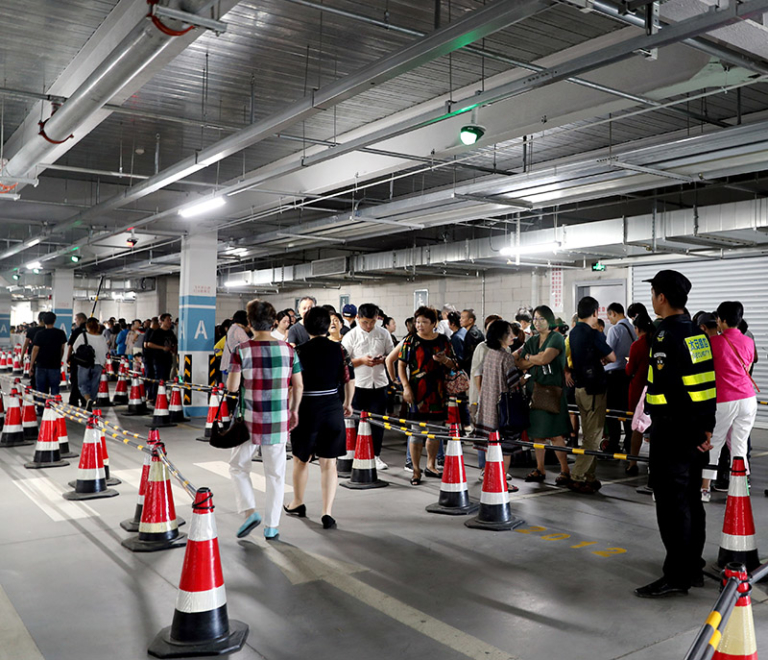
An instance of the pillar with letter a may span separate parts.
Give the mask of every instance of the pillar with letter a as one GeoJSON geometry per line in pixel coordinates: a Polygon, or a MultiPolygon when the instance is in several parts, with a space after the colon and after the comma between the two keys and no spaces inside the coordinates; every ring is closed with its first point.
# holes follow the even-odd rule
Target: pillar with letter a
{"type": "Polygon", "coordinates": [[[70,336],[72,327],[73,319],[74,273],[73,269],[57,269],[53,272],[52,291],[52,310],[56,316],[55,327],[63,330],[68,337],[70,336]]]}
{"type": "MultiPolygon", "coordinates": [[[[213,354],[214,342],[216,298],[217,231],[191,235],[182,239],[181,267],[179,301],[179,375],[184,381],[199,384],[209,384],[209,361],[213,354]]],[[[193,416],[203,416],[207,414],[207,394],[186,390],[183,401],[186,414],[193,416]]]]}

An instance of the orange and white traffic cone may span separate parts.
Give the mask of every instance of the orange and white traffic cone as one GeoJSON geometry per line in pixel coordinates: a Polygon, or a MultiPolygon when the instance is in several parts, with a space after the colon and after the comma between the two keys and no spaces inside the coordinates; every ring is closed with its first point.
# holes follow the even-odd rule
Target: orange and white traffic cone
{"type": "Polygon", "coordinates": [[[75,490],[63,494],[64,499],[77,500],[103,498],[117,496],[118,492],[107,487],[101,451],[100,435],[95,423],[95,418],[91,416],[87,422],[79,465],[77,479],[75,483],[75,490]]]}
{"type": "MultiPolygon", "coordinates": [[[[133,533],[138,532],[142,514],[151,463],[151,453],[144,451],[144,459],[138,492],[137,502],[133,518],[122,521],[119,525],[125,530],[133,533]]],[[[160,440],[158,431],[155,429],[151,429],[148,435],[147,447],[151,448],[154,444],[160,440]]]]}
{"type": "Polygon", "coordinates": [[[170,482],[170,475],[165,464],[160,457],[157,449],[164,450],[163,442],[157,441],[152,446],[152,456],[141,520],[139,524],[138,536],[122,541],[123,546],[134,552],[149,552],[162,550],[183,546],[186,542],[186,535],[179,533],[172,490],[170,482]]]}
{"type": "Polygon", "coordinates": [[[101,408],[113,406],[110,399],[108,382],[107,377],[106,370],[102,368],[96,399],[95,405],[101,408]]]}
{"type": "Polygon", "coordinates": [[[22,414],[22,427],[25,439],[34,439],[38,438],[38,421],[35,403],[29,387],[25,387],[24,392],[24,397],[22,401],[21,416],[22,414]]]}
{"type": "Polygon", "coordinates": [[[732,562],[744,564],[750,572],[760,564],[757,547],[755,527],[750,498],[745,463],[743,457],[734,457],[731,469],[731,474],[720,546],[717,563],[720,568],[732,562]]]}
{"type": "Polygon", "coordinates": [[[196,438],[198,441],[205,442],[209,442],[211,435],[213,424],[219,418],[220,410],[220,404],[222,404],[222,400],[218,388],[214,387],[210,396],[207,417],[203,436],[196,438]]]}
{"type": "Polygon", "coordinates": [[[451,438],[447,444],[439,498],[437,503],[426,506],[426,512],[450,515],[466,515],[477,512],[479,504],[470,501],[465,467],[459,429],[459,424],[451,424],[451,438]]]}
{"type": "Polygon", "coordinates": [[[177,426],[170,419],[169,406],[165,381],[161,380],[158,385],[157,393],[153,415],[152,423],[147,425],[153,428],[160,428],[177,426]]]}
{"type": "Polygon", "coordinates": [[[66,364],[63,360],[61,363],[61,374],[59,388],[61,390],[67,390],[69,387],[69,383],[67,373],[66,364]]]}
{"type": "Polygon", "coordinates": [[[34,469],[69,466],[69,462],[62,460],[60,450],[57,434],[56,414],[51,406],[51,400],[47,400],[46,402],[37,442],[35,448],[34,456],[32,461],[24,464],[24,467],[28,469],[34,469]]]}
{"type": "Polygon", "coordinates": [[[356,421],[351,418],[345,418],[346,446],[346,453],[343,457],[337,458],[337,473],[339,477],[348,478],[351,476],[352,467],[357,441],[357,434],[356,421]]]}
{"type": "Polygon", "coordinates": [[[130,416],[142,416],[148,414],[146,403],[142,398],[141,391],[140,381],[138,377],[132,376],[131,383],[128,406],[128,411],[123,415],[130,416]]]}
{"type": "Polygon", "coordinates": [[[363,411],[360,415],[360,423],[358,428],[356,448],[352,465],[351,478],[347,481],[342,482],[341,485],[350,489],[368,489],[386,487],[389,483],[378,479],[370,424],[367,413],[363,411]]]}
{"type": "Polygon", "coordinates": [[[249,630],[246,623],[228,618],[226,594],[220,557],[212,494],[208,488],[199,488],[196,494],[193,506],[193,512],[172,625],[161,630],[148,648],[148,654],[160,658],[182,658],[230,654],[239,651],[245,643],[249,630]]]}
{"type": "Polygon", "coordinates": [[[18,390],[14,387],[11,392],[7,397],[7,411],[5,421],[0,439],[0,447],[12,447],[25,446],[35,444],[34,441],[25,439],[22,424],[21,408],[20,407],[18,390]]]}
{"type": "Polygon", "coordinates": [[[451,425],[460,425],[461,423],[460,415],[458,405],[455,397],[450,397],[448,401],[447,412],[447,423],[451,425]]]}
{"type": "Polygon", "coordinates": [[[487,447],[485,469],[478,516],[464,522],[466,527],[498,531],[505,531],[514,529],[524,524],[524,520],[511,514],[506,478],[498,432],[491,432],[487,447]]]}
{"type": "Polygon", "coordinates": [[[189,418],[185,417],[182,404],[181,387],[176,383],[174,383],[172,388],[169,409],[169,420],[173,423],[177,424],[179,423],[190,422],[189,418]]]}
{"type": "MultiPolygon", "coordinates": [[[[72,452],[69,445],[69,441],[65,417],[57,409],[56,413],[57,421],[57,438],[59,443],[61,455],[62,458],[73,458],[78,456],[79,454],[72,452]]],[[[56,395],[55,402],[58,406],[62,405],[62,399],[61,395],[56,395]]]]}
{"type": "Polygon", "coordinates": [[[717,648],[711,660],[757,660],[758,656],[753,616],[751,602],[751,586],[748,581],[748,574],[743,563],[730,563],[725,567],[723,584],[733,576],[742,581],[738,588],[739,597],[725,626],[717,648]]]}

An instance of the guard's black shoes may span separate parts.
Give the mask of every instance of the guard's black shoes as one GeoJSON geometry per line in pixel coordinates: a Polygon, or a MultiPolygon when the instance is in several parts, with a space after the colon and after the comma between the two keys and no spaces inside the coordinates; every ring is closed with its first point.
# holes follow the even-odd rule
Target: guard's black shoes
{"type": "Polygon", "coordinates": [[[684,595],[688,595],[688,589],[671,584],[663,577],[643,587],[637,588],[634,592],[636,596],[643,598],[658,598],[671,596],[684,595]]]}

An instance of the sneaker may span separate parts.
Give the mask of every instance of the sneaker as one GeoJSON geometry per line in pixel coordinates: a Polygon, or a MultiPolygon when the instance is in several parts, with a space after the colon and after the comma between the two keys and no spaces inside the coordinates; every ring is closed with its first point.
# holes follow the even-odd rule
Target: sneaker
{"type": "Polygon", "coordinates": [[[701,489],[701,501],[704,503],[709,503],[711,500],[711,493],[709,489],[701,489]]]}
{"type": "Polygon", "coordinates": [[[405,463],[404,469],[405,471],[412,472],[413,470],[413,463],[410,461],[409,461],[405,463]]]}
{"type": "Polygon", "coordinates": [[[437,466],[440,467],[444,467],[444,459],[442,459],[438,458],[436,461],[437,466]]]}
{"type": "Polygon", "coordinates": [[[388,465],[381,460],[380,457],[376,456],[375,459],[375,466],[377,470],[386,470],[388,469],[388,465]]]}

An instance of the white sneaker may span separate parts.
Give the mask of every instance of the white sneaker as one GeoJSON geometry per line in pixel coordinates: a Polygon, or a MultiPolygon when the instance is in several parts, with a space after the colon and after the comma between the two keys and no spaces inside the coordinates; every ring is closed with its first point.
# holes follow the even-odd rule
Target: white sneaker
{"type": "Polygon", "coordinates": [[[711,500],[711,494],[710,490],[706,489],[702,489],[701,492],[701,501],[704,503],[709,503],[711,500]]]}
{"type": "Polygon", "coordinates": [[[375,465],[377,470],[386,470],[388,469],[388,465],[381,460],[380,457],[376,456],[375,459],[375,465]]]}

